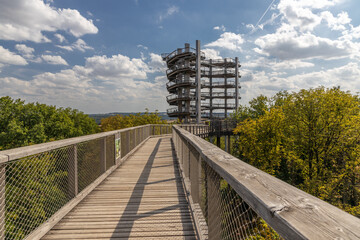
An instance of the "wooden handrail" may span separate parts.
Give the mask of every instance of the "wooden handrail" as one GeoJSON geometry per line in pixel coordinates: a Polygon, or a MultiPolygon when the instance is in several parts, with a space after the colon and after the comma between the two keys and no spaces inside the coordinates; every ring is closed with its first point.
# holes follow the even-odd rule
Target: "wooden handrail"
{"type": "Polygon", "coordinates": [[[178,126],[173,126],[173,137],[174,141],[180,141],[186,144],[181,146],[190,146],[197,151],[202,161],[204,161],[228,183],[246,203],[252,207],[258,215],[264,219],[273,229],[286,239],[360,239],[360,219],[355,217],[336,207],[297,188],[266,173],[236,158],[203,139],[194,135],[178,126]]]}

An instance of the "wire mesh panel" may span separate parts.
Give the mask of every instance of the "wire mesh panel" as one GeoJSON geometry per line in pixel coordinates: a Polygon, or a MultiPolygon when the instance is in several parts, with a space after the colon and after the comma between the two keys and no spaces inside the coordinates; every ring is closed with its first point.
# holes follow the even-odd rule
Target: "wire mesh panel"
{"type": "Polygon", "coordinates": [[[106,137],[106,170],[107,170],[115,164],[115,136],[114,135],[106,137]]]}
{"type": "Polygon", "coordinates": [[[78,174],[78,187],[80,192],[95,180],[102,174],[100,166],[101,166],[100,157],[101,145],[101,139],[95,139],[87,142],[79,143],[77,147],[78,174]]]}
{"type": "Polygon", "coordinates": [[[5,239],[22,239],[32,231],[44,222],[71,199],[70,188],[71,184],[68,176],[70,164],[69,163],[73,156],[72,146],[70,146],[30,156],[11,162],[5,164],[0,168],[5,169],[6,181],[5,192],[6,207],[5,216],[6,233],[5,239]]]}
{"type": "Polygon", "coordinates": [[[210,239],[278,239],[282,239],[261,217],[257,215],[255,211],[244,201],[228,183],[205,162],[203,160],[202,165],[202,177],[201,182],[203,186],[202,198],[200,202],[201,207],[206,214],[204,214],[208,225],[210,239]]]}

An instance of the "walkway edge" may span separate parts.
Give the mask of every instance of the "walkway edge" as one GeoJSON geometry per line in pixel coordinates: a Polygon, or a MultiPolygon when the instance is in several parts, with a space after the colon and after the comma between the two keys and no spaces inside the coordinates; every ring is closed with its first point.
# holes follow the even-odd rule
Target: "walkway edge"
{"type": "Polygon", "coordinates": [[[41,225],[25,238],[25,240],[39,240],[49,232],[56,224],[85,198],[89,194],[101,183],[115,170],[120,166],[135,152],[147,141],[153,136],[150,136],[143,141],[125,156],[115,165],[110,168],[103,174],[99,177],[74,198],[65,205],[60,209],[51,217],[45,222],[41,225]]]}

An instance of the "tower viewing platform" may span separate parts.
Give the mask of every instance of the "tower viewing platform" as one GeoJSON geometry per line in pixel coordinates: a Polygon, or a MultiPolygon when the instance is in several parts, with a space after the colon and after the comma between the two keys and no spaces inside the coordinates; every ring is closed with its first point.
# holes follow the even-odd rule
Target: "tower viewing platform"
{"type": "Polygon", "coordinates": [[[360,219],[353,216],[270,175],[237,159],[204,139],[212,134],[212,127],[201,124],[188,124],[186,125],[146,125],[18,148],[0,152],[0,239],[292,239],[360,239],[360,219]]]}

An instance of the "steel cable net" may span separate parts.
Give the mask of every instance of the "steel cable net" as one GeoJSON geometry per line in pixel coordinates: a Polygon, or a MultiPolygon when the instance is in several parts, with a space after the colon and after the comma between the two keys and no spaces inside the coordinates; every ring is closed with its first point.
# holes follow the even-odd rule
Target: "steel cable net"
{"type": "Polygon", "coordinates": [[[101,139],[96,139],[90,141],[84,142],[77,144],[78,176],[78,191],[80,192],[84,189],[95,180],[102,174],[101,169],[100,153],[101,151],[101,139]]]}
{"type": "Polygon", "coordinates": [[[201,182],[202,188],[200,205],[206,221],[208,225],[208,233],[210,239],[243,239],[247,240],[278,239],[282,239],[261,217],[257,215],[255,211],[244,201],[228,183],[205,162],[202,162],[202,171],[201,182]]]}
{"type": "MultiPolygon", "coordinates": [[[[22,239],[36,228],[43,223],[70,200],[74,196],[70,195],[69,186],[75,185],[68,179],[68,173],[70,169],[69,161],[73,156],[73,147],[70,146],[30,156],[0,166],[1,170],[1,183],[5,184],[4,177],[6,181],[5,192],[5,200],[6,204],[5,213],[5,222],[1,226],[5,225],[5,236],[1,236],[1,239],[22,239]]],[[[3,192],[1,192],[1,205],[5,204],[3,201],[3,192]]],[[[2,210],[0,214],[4,214],[2,210]]],[[[0,233],[4,233],[3,229],[0,233]]],[[[2,185],[1,190],[4,189],[2,185]]]]}
{"type": "Polygon", "coordinates": [[[113,136],[109,136],[107,137],[106,138],[106,170],[107,170],[115,164],[115,137],[113,136]]]}

